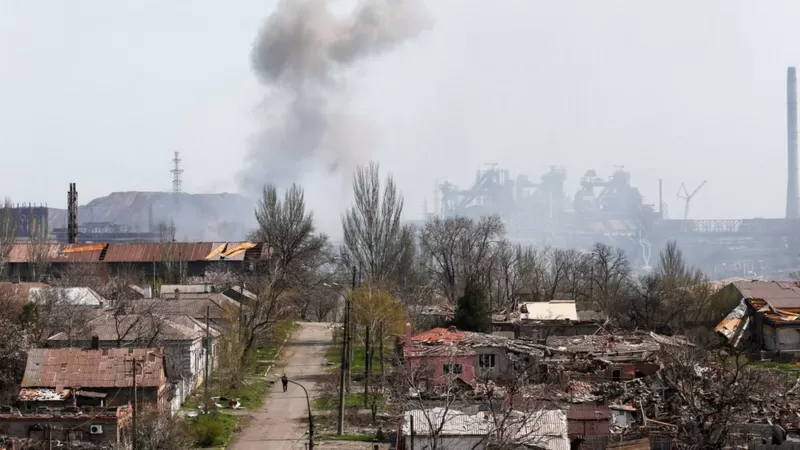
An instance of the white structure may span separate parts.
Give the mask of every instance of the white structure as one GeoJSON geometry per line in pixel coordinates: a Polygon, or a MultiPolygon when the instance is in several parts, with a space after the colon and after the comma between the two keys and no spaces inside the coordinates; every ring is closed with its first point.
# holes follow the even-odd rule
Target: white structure
{"type": "Polygon", "coordinates": [[[55,301],[63,304],[87,306],[102,306],[107,303],[102,296],[90,288],[86,287],[30,287],[28,300],[33,303],[41,303],[51,301],[55,301]]]}
{"type": "Polygon", "coordinates": [[[549,450],[571,450],[567,432],[567,420],[565,412],[560,410],[541,410],[524,413],[516,411],[504,412],[480,412],[470,415],[457,410],[438,407],[425,410],[414,410],[406,412],[403,428],[403,432],[406,448],[422,449],[435,447],[442,450],[485,450],[490,443],[526,445],[549,450]]]}
{"type": "Polygon", "coordinates": [[[520,318],[524,320],[565,320],[578,321],[578,316],[575,300],[551,300],[547,302],[527,302],[522,304],[520,318]]]}

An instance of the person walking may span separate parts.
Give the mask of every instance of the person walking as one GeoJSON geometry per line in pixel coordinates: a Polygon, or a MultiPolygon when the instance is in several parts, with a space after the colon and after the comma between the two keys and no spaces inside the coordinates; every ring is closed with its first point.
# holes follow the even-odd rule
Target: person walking
{"type": "Polygon", "coordinates": [[[288,378],[285,373],[284,373],[281,378],[282,385],[283,389],[283,392],[287,392],[288,386],[288,378]]]}

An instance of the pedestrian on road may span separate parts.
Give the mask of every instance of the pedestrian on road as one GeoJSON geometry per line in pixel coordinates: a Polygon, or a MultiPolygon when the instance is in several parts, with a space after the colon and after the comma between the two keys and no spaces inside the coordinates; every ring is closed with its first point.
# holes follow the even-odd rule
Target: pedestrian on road
{"type": "Polygon", "coordinates": [[[284,373],[281,378],[282,385],[283,389],[283,392],[287,392],[288,386],[288,378],[285,373],[284,373]]]}

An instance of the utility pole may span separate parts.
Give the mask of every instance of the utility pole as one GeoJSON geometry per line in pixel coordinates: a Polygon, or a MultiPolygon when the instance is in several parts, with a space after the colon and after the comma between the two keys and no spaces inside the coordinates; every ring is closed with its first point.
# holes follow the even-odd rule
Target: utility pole
{"type": "Polygon", "coordinates": [[[363,402],[366,409],[368,406],[368,392],[369,386],[370,364],[370,328],[368,324],[365,327],[365,368],[364,391],[363,402]]]}
{"type": "Polygon", "coordinates": [[[207,305],[205,318],[206,320],[206,342],[205,367],[204,390],[204,402],[208,402],[209,396],[209,369],[210,351],[211,347],[210,342],[210,331],[209,322],[210,310],[210,306],[207,305]]]}
{"type": "MultiPolygon", "coordinates": [[[[355,326],[352,316],[352,297],[347,304],[347,361],[347,389],[349,393],[352,383],[352,365],[354,349],[352,343],[355,326]]],[[[355,293],[357,285],[357,276],[358,274],[356,266],[353,266],[353,272],[351,290],[351,297],[355,293]]]]}
{"type": "Polygon", "coordinates": [[[136,385],[136,365],[137,361],[135,356],[132,361],[132,367],[133,377],[132,384],[133,392],[132,415],[132,450],[136,450],[137,446],[137,416],[136,385]]]}
{"type": "Polygon", "coordinates": [[[384,357],[384,324],[382,320],[379,324],[379,360],[381,375],[381,388],[383,392],[385,385],[385,380],[384,357]]]}
{"type": "MultiPolygon", "coordinates": [[[[337,434],[342,435],[344,430],[345,402],[345,384],[346,376],[349,371],[348,356],[350,309],[350,296],[353,294],[351,289],[351,293],[345,296],[344,324],[342,330],[342,343],[339,388],[339,414],[337,424],[337,434]]],[[[352,286],[354,291],[356,278],[355,267],[354,268],[352,278],[352,286]]]]}

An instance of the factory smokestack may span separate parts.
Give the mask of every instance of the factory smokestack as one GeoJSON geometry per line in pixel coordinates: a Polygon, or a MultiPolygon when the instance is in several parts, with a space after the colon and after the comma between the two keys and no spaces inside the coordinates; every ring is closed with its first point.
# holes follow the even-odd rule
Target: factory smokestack
{"type": "Polygon", "coordinates": [[[800,188],[798,185],[798,139],[797,96],[797,80],[795,67],[789,67],[787,73],[787,101],[788,165],[787,194],[786,219],[793,219],[800,218],[800,188]]]}

